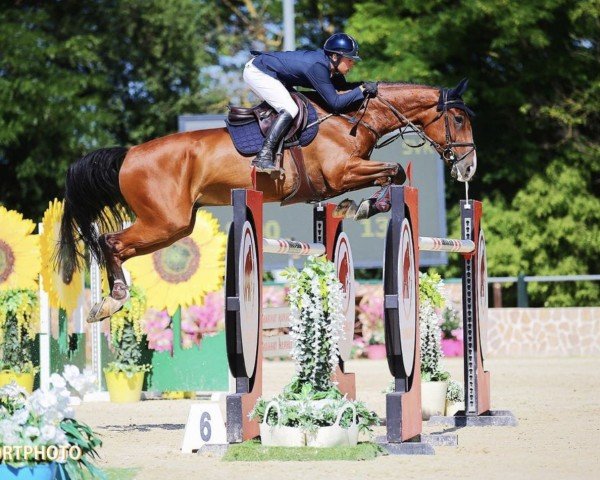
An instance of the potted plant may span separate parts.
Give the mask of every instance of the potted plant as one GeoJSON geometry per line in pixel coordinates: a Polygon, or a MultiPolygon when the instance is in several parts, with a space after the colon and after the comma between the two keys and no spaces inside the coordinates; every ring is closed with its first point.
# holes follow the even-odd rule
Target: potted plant
{"type": "Polygon", "coordinates": [[[10,289],[0,291],[0,386],[4,386],[14,381],[31,394],[33,388],[34,378],[38,368],[33,366],[32,357],[32,349],[34,344],[36,329],[39,322],[39,316],[38,299],[36,293],[30,289],[10,289]]]}
{"type": "Polygon", "coordinates": [[[361,324],[363,339],[366,345],[365,350],[367,358],[372,359],[382,359],[386,358],[385,336],[383,321],[383,295],[364,294],[358,306],[358,318],[361,324]]]}
{"type": "Polygon", "coordinates": [[[445,416],[454,416],[457,412],[465,410],[464,395],[464,389],[462,383],[459,382],[452,379],[450,379],[448,385],[446,397],[446,405],[445,416]]]}
{"type": "Polygon", "coordinates": [[[308,257],[305,267],[300,273],[292,267],[284,273],[291,283],[288,295],[290,307],[290,334],[294,342],[291,355],[296,364],[296,374],[291,383],[285,387],[283,392],[272,400],[259,399],[250,416],[261,421],[261,438],[264,445],[299,446],[306,444],[320,447],[342,445],[355,445],[361,430],[371,431],[371,427],[379,422],[374,412],[368,410],[363,402],[352,402],[346,399],[333,382],[332,377],[339,360],[338,342],[344,334],[344,317],[342,311],[342,288],[336,276],[334,264],[323,257],[308,257]]]}
{"type": "Polygon", "coordinates": [[[140,401],[145,373],[150,370],[150,365],[142,363],[142,347],[146,341],[145,336],[142,330],[141,320],[145,311],[146,303],[146,298],[142,290],[132,285],[130,292],[130,298],[120,311],[113,315],[110,320],[111,336],[111,343],[116,356],[116,360],[108,364],[104,369],[107,387],[111,401],[117,403],[126,403],[140,401]]]}
{"type": "Polygon", "coordinates": [[[422,408],[422,414],[423,420],[427,420],[433,415],[443,415],[445,411],[445,404],[449,374],[441,368],[441,347],[440,310],[444,304],[444,298],[442,294],[442,288],[443,284],[440,276],[435,273],[420,273],[419,290],[419,297],[420,305],[419,310],[420,328],[422,408]]]}
{"type": "Polygon", "coordinates": [[[65,369],[62,376],[55,373],[51,375],[48,388],[35,390],[31,395],[14,382],[0,389],[0,444],[2,448],[3,456],[0,462],[0,476],[3,480],[18,479],[59,479],[81,480],[88,478],[102,479],[106,478],[103,472],[92,463],[97,456],[97,448],[101,446],[101,441],[89,426],[76,420],[72,409],[69,404],[72,393],[82,396],[95,388],[95,376],[90,372],[80,373],[77,367],[69,365],[65,369]],[[89,476],[84,474],[85,469],[89,472],[89,476]]]}

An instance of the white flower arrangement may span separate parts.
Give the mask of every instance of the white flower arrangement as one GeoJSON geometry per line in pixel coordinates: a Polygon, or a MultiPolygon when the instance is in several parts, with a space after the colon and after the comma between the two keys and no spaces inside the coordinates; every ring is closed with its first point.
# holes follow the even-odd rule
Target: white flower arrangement
{"type": "Polygon", "coordinates": [[[464,399],[464,389],[462,383],[452,379],[450,379],[448,385],[446,397],[446,401],[453,403],[462,402],[464,399]]]}
{"type": "Polygon", "coordinates": [[[443,295],[443,282],[440,276],[435,273],[430,274],[424,273],[420,273],[419,286],[419,296],[420,306],[419,310],[420,330],[421,364],[421,372],[422,380],[427,381],[446,381],[449,377],[448,372],[442,370],[441,361],[442,356],[441,343],[442,332],[440,327],[441,317],[441,309],[445,303],[445,298],[443,295]]]}
{"type": "Polygon", "coordinates": [[[301,383],[310,382],[316,391],[324,391],[333,387],[332,374],[339,361],[339,341],[344,338],[343,292],[341,284],[337,278],[334,265],[323,257],[309,256],[302,272],[292,269],[286,270],[286,276],[290,280],[291,286],[288,296],[290,307],[290,335],[294,342],[291,355],[295,362],[297,378],[301,383]]]}
{"type": "MultiPolygon", "coordinates": [[[[336,273],[334,264],[323,257],[309,256],[302,271],[298,272],[295,268],[286,269],[283,275],[291,282],[288,297],[290,308],[290,335],[294,341],[291,355],[296,365],[296,375],[282,393],[273,399],[277,404],[281,413],[281,425],[285,427],[295,427],[307,432],[312,432],[321,427],[332,426],[341,407],[350,403],[354,406],[358,428],[362,431],[372,432],[372,426],[378,424],[378,418],[375,412],[368,410],[364,402],[350,401],[343,395],[332,380],[333,374],[339,362],[339,341],[344,338],[343,290],[336,273]]],[[[263,422],[269,401],[260,397],[249,417],[263,422]]],[[[344,429],[351,423],[352,414],[349,409],[343,414],[341,424],[344,429]]],[[[270,426],[278,423],[276,410],[272,409],[268,413],[270,426]]]]}
{"type": "Polygon", "coordinates": [[[50,376],[48,388],[40,388],[29,394],[14,382],[0,389],[0,445],[3,449],[7,447],[21,453],[9,459],[4,457],[1,462],[15,467],[28,466],[55,460],[71,479],[83,478],[82,464],[88,469],[94,478],[103,478],[102,472],[93,465],[87,457],[94,458],[97,454],[95,449],[102,444],[90,428],[74,419],[74,412],[70,402],[71,396],[74,392],[80,397],[96,389],[95,377],[91,371],[80,372],[76,366],[67,365],[62,376],[55,373],[50,376]],[[40,455],[41,451],[47,451],[50,457],[49,446],[63,453],[56,458],[46,458],[46,454],[40,455]],[[74,459],[66,455],[67,451],[73,447],[79,448],[80,458],[74,459]]]}

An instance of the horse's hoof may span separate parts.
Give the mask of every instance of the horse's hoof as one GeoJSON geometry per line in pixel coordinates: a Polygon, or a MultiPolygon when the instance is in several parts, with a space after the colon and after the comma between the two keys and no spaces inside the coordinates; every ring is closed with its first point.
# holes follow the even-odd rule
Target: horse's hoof
{"type": "Polygon", "coordinates": [[[372,199],[368,199],[362,201],[357,210],[354,216],[354,220],[364,220],[369,218],[374,214],[373,210],[374,210],[373,206],[374,200],[372,199]]]}
{"type": "Polygon", "coordinates": [[[356,204],[353,200],[349,199],[344,199],[336,206],[332,214],[333,218],[348,218],[349,213],[353,217],[356,212],[357,208],[356,204]]]}
{"type": "Polygon", "coordinates": [[[111,297],[105,297],[98,303],[92,307],[86,319],[87,323],[94,323],[99,322],[111,316],[122,308],[125,302],[117,300],[111,297]]]}
{"type": "Polygon", "coordinates": [[[404,184],[407,178],[406,172],[402,166],[403,165],[397,164],[398,168],[398,170],[394,176],[392,178],[392,183],[395,185],[400,185],[404,184]]]}
{"type": "Polygon", "coordinates": [[[355,220],[364,220],[369,218],[379,213],[383,213],[389,211],[391,207],[390,203],[384,200],[377,201],[373,198],[372,198],[362,201],[354,217],[355,220]]]}

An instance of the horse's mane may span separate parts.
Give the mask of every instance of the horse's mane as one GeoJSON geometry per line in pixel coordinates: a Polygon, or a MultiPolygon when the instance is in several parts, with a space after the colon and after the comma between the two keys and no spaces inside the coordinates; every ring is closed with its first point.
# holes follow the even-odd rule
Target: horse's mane
{"type": "MultiPolygon", "coordinates": [[[[474,112],[463,102],[462,95],[467,87],[467,80],[463,79],[455,88],[450,88],[411,83],[382,81],[377,82],[380,87],[403,88],[434,90],[440,93],[439,105],[438,110],[442,109],[448,100],[452,101],[454,107],[462,109],[469,117],[474,117],[474,112]],[[444,100],[441,98],[444,94],[444,100]]],[[[317,105],[327,112],[327,108],[323,104],[321,97],[315,91],[301,91],[313,104],[317,105]]],[[[356,112],[354,105],[344,113],[353,114],[356,112]]],[[[360,106],[356,104],[356,107],[360,106]]]]}
{"type": "MultiPolygon", "coordinates": [[[[412,88],[436,90],[441,91],[442,87],[438,87],[420,84],[382,81],[383,82],[377,82],[379,86],[389,87],[412,88]]],[[[309,99],[308,100],[328,113],[328,110],[324,104],[322,99],[316,91],[312,90],[301,90],[300,92],[309,99]]],[[[343,112],[347,114],[354,114],[357,110],[360,104],[356,103],[343,112]]]]}
{"type": "Polygon", "coordinates": [[[444,87],[434,86],[405,82],[378,81],[380,82],[377,82],[379,86],[385,86],[407,88],[414,88],[431,89],[440,90],[444,87]]]}

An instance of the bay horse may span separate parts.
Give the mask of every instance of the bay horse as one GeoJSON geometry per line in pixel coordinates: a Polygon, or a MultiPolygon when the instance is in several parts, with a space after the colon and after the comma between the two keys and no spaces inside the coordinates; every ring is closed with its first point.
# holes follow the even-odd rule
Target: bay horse
{"type": "MultiPolygon", "coordinates": [[[[57,255],[59,265],[66,282],[85,259],[76,246],[82,240],[101,265],[106,266],[111,294],[91,309],[88,322],[98,321],[109,317],[122,307],[129,295],[122,267],[123,262],[135,256],[147,254],[168,246],[192,232],[197,207],[230,205],[232,188],[253,188],[251,159],[238,153],[226,128],[172,134],[129,148],[117,147],[95,150],[69,166],[66,179],[65,203],[57,255]],[[135,219],[130,226],[120,231],[115,227],[123,218],[124,206],[135,219]],[[99,232],[97,225],[106,233],[99,232]]],[[[315,193],[313,200],[323,200],[357,189],[403,183],[406,177],[400,164],[370,160],[371,153],[381,137],[397,129],[401,137],[407,128],[415,130],[422,139],[430,144],[450,167],[452,176],[460,181],[469,181],[474,174],[477,164],[470,117],[472,113],[460,98],[467,86],[465,79],[453,89],[398,83],[380,83],[376,97],[366,99],[358,110],[349,114],[332,115],[319,106],[319,95],[308,95],[319,116],[319,132],[311,144],[302,148],[306,173],[315,193]]],[[[262,191],[266,202],[281,202],[297,191],[299,175],[286,150],[283,164],[286,176],[273,179],[268,175],[253,176],[257,189],[262,191]]],[[[342,213],[349,208],[346,202],[340,209],[342,213]]]]}

